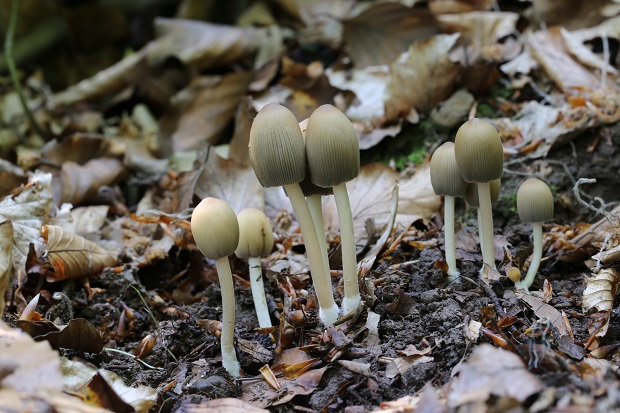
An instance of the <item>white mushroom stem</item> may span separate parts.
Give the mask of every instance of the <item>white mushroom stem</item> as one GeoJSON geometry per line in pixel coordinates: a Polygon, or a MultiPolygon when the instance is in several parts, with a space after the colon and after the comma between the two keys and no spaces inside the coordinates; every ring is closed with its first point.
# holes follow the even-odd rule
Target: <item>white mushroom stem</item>
{"type": "Polygon", "coordinates": [[[489,265],[492,269],[496,269],[495,262],[495,250],[491,202],[490,191],[490,186],[488,182],[484,183],[477,183],[478,187],[480,220],[479,221],[479,225],[480,239],[483,258],[483,263],[489,265]]]}
{"type": "Polygon", "coordinates": [[[541,262],[542,254],[543,250],[542,233],[542,223],[532,223],[533,227],[533,240],[534,248],[532,256],[532,260],[528,269],[527,275],[523,280],[516,284],[517,288],[520,288],[529,291],[529,289],[533,283],[539,267],[541,262]]]}
{"type": "Polygon", "coordinates": [[[265,293],[263,280],[261,259],[258,257],[249,257],[248,260],[252,295],[257,316],[260,328],[265,328],[272,327],[272,325],[268,309],[265,293]]]}
{"type": "Polygon", "coordinates": [[[331,281],[326,284],[325,280],[330,280],[329,267],[327,261],[322,259],[321,249],[318,238],[309,208],[299,184],[297,183],[283,186],[284,187],[293,207],[294,212],[300,227],[304,241],[309,262],[312,278],[319,305],[319,317],[325,326],[330,326],[337,320],[339,313],[339,308],[335,302],[331,285],[331,281]]]}
{"type": "MultiPolygon", "coordinates": [[[[479,224],[482,220],[481,215],[482,217],[481,212],[479,208],[475,208],[477,209],[477,220],[479,224]]],[[[483,241],[481,236],[480,239],[480,247],[482,251],[484,249],[483,245],[483,241]]]]}
{"type": "Polygon", "coordinates": [[[460,273],[456,265],[455,246],[455,229],[454,225],[455,215],[455,197],[447,195],[444,198],[444,238],[445,236],[444,244],[446,260],[448,267],[448,274],[450,277],[450,281],[454,281],[460,277],[460,273]]]}
{"type": "Polygon", "coordinates": [[[343,272],[344,286],[343,313],[347,314],[357,309],[361,301],[357,272],[357,268],[356,253],[354,237],[354,229],[351,208],[347,190],[345,183],[341,183],[333,187],[333,191],[339,220],[341,240],[341,249],[343,272]]]}
{"type": "Polygon", "coordinates": [[[317,194],[306,197],[306,199],[313,221],[321,249],[324,254],[324,259],[328,260],[327,259],[327,246],[325,234],[324,223],[322,209],[322,196],[317,194]]]}
{"type": "Polygon", "coordinates": [[[221,341],[222,363],[225,369],[231,377],[236,378],[240,376],[240,366],[236,356],[234,345],[235,302],[233,280],[228,257],[223,257],[215,260],[221,292],[222,304],[222,326],[221,341]]]}

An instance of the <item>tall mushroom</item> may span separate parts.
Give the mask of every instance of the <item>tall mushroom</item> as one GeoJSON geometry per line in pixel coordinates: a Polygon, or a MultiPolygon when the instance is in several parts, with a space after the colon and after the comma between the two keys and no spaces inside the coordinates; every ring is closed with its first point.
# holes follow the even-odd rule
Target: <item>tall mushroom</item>
{"type": "Polygon", "coordinates": [[[232,274],[228,258],[236,250],[239,239],[239,225],[233,209],[224,200],[209,197],[202,200],[195,208],[192,214],[191,223],[192,234],[199,249],[206,257],[215,261],[221,291],[222,303],[222,329],[221,340],[222,362],[223,366],[230,376],[236,378],[240,373],[240,366],[235,354],[234,341],[235,306],[234,290],[232,274]]]}
{"type": "Polygon", "coordinates": [[[250,132],[249,152],[251,164],[260,183],[265,187],[271,187],[282,186],[290,200],[302,233],[310,266],[311,274],[319,305],[319,319],[327,326],[332,325],[338,317],[339,309],[335,302],[329,275],[329,267],[327,261],[322,258],[321,249],[310,211],[298,182],[304,180],[306,160],[304,142],[298,122],[292,112],[279,104],[268,104],[259,111],[253,122],[250,132]]]}
{"type": "Polygon", "coordinates": [[[272,326],[265,295],[262,272],[261,258],[270,255],[273,248],[274,240],[271,225],[268,217],[261,211],[255,208],[245,208],[238,213],[237,217],[239,224],[240,236],[238,245],[235,252],[238,257],[248,259],[249,271],[252,295],[260,328],[267,328],[272,326]]]}
{"type": "Polygon", "coordinates": [[[455,214],[455,197],[461,197],[466,193],[467,183],[460,174],[455,158],[454,143],[450,142],[446,142],[436,149],[431,159],[430,165],[431,183],[436,195],[444,196],[444,243],[446,259],[448,266],[448,272],[451,282],[459,278],[460,274],[456,265],[455,246],[455,232],[454,228],[455,214]]]}
{"type": "Polygon", "coordinates": [[[457,165],[465,181],[476,183],[478,188],[480,217],[478,222],[484,263],[495,269],[495,252],[490,187],[489,182],[501,178],[503,171],[503,146],[498,132],[489,122],[478,118],[473,118],[463,124],[457,132],[455,140],[455,153],[457,165]]]}
{"type": "Polygon", "coordinates": [[[333,106],[327,104],[321,106],[314,111],[310,117],[307,126],[305,143],[307,160],[312,183],[320,187],[333,189],[340,227],[344,289],[343,310],[345,314],[355,310],[361,302],[357,272],[357,265],[353,222],[351,208],[346,186],[346,182],[356,178],[359,173],[360,165],[359,142],[355,131],[349,119],[339,110],[333,106]]]}
{"type": "MultiPolygon", "coordinates": [[[[481,220],[481,215],[479,207],[479,203],[478,188],[477,184],[473,183],[469,183],[465,192],[465,200],[467,204],[477,210],[477,219],[479,223],[481,220]]],[[[500,193],[501,185],[501,179],[497,179],[490,182],[490,189],[491,203],[494,204],[498,199],[500,193]]],[[[481,251],[484,247],[482,245],[482,239],[481,242],[481,251]]]]}
{"type": "Polygon", "coordinates": [[[516,287],[527,291],[532,284],[536,275],[541,261],[543,245],[542,240],[542,222],[553,219],[554,207],[552,193],[547,184],[536,178],[529,178],[520,185],[517,194],[517,208],[520,219],[524,223],[531,223],[533,228],[533,237],[534,249],[531,262],[525,279],[516,283],[516,287]]]}

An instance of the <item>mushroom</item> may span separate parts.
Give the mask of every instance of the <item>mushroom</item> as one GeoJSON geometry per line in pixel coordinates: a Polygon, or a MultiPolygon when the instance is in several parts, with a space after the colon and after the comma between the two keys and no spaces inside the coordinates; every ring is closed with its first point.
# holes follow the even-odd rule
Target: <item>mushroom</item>
{"type": "Polygon", "coordinates": [[[238,213],[237,217],[239,224],[240,235],[238,245],[235,251],[236,257],[248,259],[249,271],[252,295],[260,327],[265,328],[272,327],[265,294],[262,273],[261,257],[265,257],[271,254],[274,242],[273,234],[270,222],[266,215],[261,211],[255,208],[245,208],[238,213]]]}
{"type": "Polygon", "coordinates": [[[453,142],[446,142],[436,149],[432,156],[430,164],[431,184],[436,195],[444,196],[444,241],[446,260],[448,267],[448,272],[451,282],[459,278],[460,274],[456,265],[455,248],[455,232],[454,228],[455,214],[455,197],[462,197],[465,193],[467,184],[459,172],[456,162],[453,142]]]}
{"type": "Polygon", "coordinates": [[[238,377],[240,373],[240,366],[235,353],[234,342],[235,306],[234,290],[232,274],[228,258],[237,248],[239,240],[239,226],[236,215],[227,202],[217,198],[208,197],[202,200],[194,209],[191,220],[191,228],[194,239],[199,249],[206,257],[215,261],[221,291],[222,303],[222,327],[221,340],[222,362],[223,366],[230,376],[234,378],[238,377]]]}
{"type": "Polygon", "coordinates": [[[547,184],[536,178],[530,178],[523,182],[517,191],[517,208],[520,219],[524,223],[531,223],[533,227],[533,236],[534,250],[532,256],[532,260],[525,279],[516,283],[516,287],[527,291],[532,284],[536,275],[541,261],[543,244],[542,241],[542,222],[553,219],[554,207],[552,193],[547,184]]]}
{"type": "Polygon", "coordinates": [[[311,114],[307,126],[305,143],[308,166],[312,183],[320,187],[333,189],[340,227],[342,260],[344,287],[343,312],[346,314],[356,310],[361,302],[357,272],[357,267],[353,221],[350,203],[346,186],[346,182],[356,178],[359,173],[360,165],[359,142],[355,131],[349,119],[339,110],[333,106],[327,104],[319,107],[311,114]]]}
{"type": "Polygon", "coordinates": [[[478,118],[473,118],[464,123],[457,132],[455,140],[455,153],[457,165],[465,181],[477,183],[479,202],[479,229],[483,259],[484,263],[495,269],[495,251],[492,212],[490,190],[490,181],[501,178],[503,171],[503,146],[498,132],[489,122],[478,118]]]}
{"type": "MultiPolygon", "coordinates": [[[[465,200],[467,204],[471,207],[476,208],[477,212],[477,219],[479,223],[481,220],[481,215],[479,207],[479,203],[478,188],[477,184],[473,183],[469,183],[465,192],[465,200]]],[[[491,204],[495,203],[498,199],[501,187],[501,179],[497,179],[490,182],[490,188],[491,204]]],[[[482,249],[482,240],[481,238],[481,251],[482,249]]]]}
{"type": "Polygon", "coordinates": [[[250,132],[249,152],[251,164],[260,183],[265,187],[271,187],[282,186],[290,200],[304,240],[312,278],[319,305],[319,319],[327,326],[332,325],[338,317],[339,309],[335,302],[332,289],[328,263],[322,258],[320,245],[311,214],[299,184],[304,179],[305,173],[306,158],[303,138],[297,120],[291,111],[278,104],[268,104],[259,111],[253,122],[250,132]]]}

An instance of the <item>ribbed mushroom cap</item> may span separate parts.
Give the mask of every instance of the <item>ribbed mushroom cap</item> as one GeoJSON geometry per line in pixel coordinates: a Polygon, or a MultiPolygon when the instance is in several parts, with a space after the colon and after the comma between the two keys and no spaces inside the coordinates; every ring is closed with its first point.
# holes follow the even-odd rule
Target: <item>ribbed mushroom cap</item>
{"type": "Polygon", "coordinates": [[[310,177],[309,172],[307,172],[304,180],[299,183],[300,186],[303,192],[304,196],[318,195],[327,196],[333,194],[333,187],[325,187],[327,188],[320,187],[312,183],[310,177]]]}
{"type": "Polygon", "coordinates": [[[455,154],[458,167],[465,181],[470,182],[489,182],[493,180],[501,178],[503,171],[503,147],[499,134],[493,125],[482,119],[474,118],[464,123],[457,132],[455,140],[455,154]]]}
{"type": "Polygon", "coordinates": [[[268,217],[260,210],[253,208],[246,208],[239,212],[237,217],[239,224],[240,234],[239,243],[234,253],[240,258],[261,257],[267,256],[272,252],[274,241],[272,229],[268,217]]]}
{"type": "Polygon", "coordinates": [[[539,223],[553,219],[554,207],[552,193],[546,183],[536,178],[530,178],[523,182],[517,191],[517,208],[519,216],[522,222],[527,223],[539,223]]]}
{"type": "MultiPolygon", "coordinates": [[[[465,199],[468,205],[475,208],[479,207],[478,187],[477,183],[469,183],[465,192],[465,199]]],[[[499,196],[501,187],[501,179],[497,179],[489,182],[490,190],[491,202],[494,203],[496,202],[499,196]]]]}
{"type": "Polygon", "coordinates": [[[191,227],[194,239],[197,245],[201,251],[206,257],[214,260],[231,255],[237,247],[239,240],[239,226],[236,214],[226,201],[216,198],[209,197],[202,200],[195,208],[192,214],[191,221],[191,227]]]}
{"type": "Polygon", "coordinates": [[[464,196],[467,187],[467,183],[463,178],[460,173],[456,162],[454,148],[454,143],[450,142],[446,142],[436,149],[431,159],[430,165],[431,183],[436,195],[451,196],[464,196]]]}
{"type": "Polygon", "coordinates": [[[250,130],[249,153],[251,164],[258,179],[263,187],[270,187],[281,186],[300,182],[305,176],[305,151],[303,138],[297,121],[293,113],[282,105],[276,104],[268,104],[259,111],[254,120],[250,130]]]}
{"type": "Polygon", "coordinates": [[[355,131],[349,119],[339,110],[333,106],[327,104],[321,106],[314,111],[310,117],[307,125],[305,142],[307,159],[311,177],[313,183],[321,187],[331,187],[352,180],[359,174],[360,164],[359,142],[355,131]]]}

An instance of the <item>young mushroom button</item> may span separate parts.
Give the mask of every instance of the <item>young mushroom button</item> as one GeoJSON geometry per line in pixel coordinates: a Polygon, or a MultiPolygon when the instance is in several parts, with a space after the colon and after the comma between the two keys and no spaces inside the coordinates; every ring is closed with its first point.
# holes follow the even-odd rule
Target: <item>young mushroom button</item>
{"type": "Polygon", "coordinates": [[[268,104],[260,110],[254,120],[250,130],[249,155],[255,173],[260,183],[265,187],[282,186],[290,200],[302,233],[310,266],[311,274],[319,305],[319,317],[326,326],[333,324],[338,317],[339,309],[335,302],[331,284],[329,273],[329,267],[327,261],[322,259],[321,249],[310,212],[299,184],[305,177],[306,157],[304,143],[299,125],[294,115],[286,108],[277,104],[268,104]]]}
{"type": "Polygon", "coordinates": [[[532,256],[532,260],[525,279],[516,283],[517,288],[523,289],[527,291],[532,284],[537,273],[542,257],[542,222],[553,219],[554,207],[552,194],[547,184],[536,178],[531,178],[523,182],[517,193],[517,208],[520,219],[524,223],[531,223],[533,227],[533,236],[534,250],[532,256]]]}
{"type": "Polygon", "coordinates": [[[445,240],[444,244],[449,277],[451,281],[457,280],[460,275],[456,265],[454,224],[455,216],[455,197],[462,197],[465,193],[467,187],[467,183],[460,174],[456,162],[453,142],[446,142],[436,149],[431,159],[430,165],[431,183],[436,195],[444,196],[444,234],[445,240]]]}
{"type": "Polygon", "coordinates": [[[248,259],[252,295],[260,328],[267,328],[272,326],[265,295],[262,273],[261,257],[265,257],[271,254],[274,242],[273,234],[270,222],[267,216],[260,210],[253,208],[246,208],[239,212],[237,216],[239,222],[240,234],[239,244],[234,253],[240,258],[248,259]]]}
{"type": "Polygon", "coordinates": [[[230,206],[225,201],[215,198],[204,198],[195,208],[192,214],[191,223],[192,234],[199,249],[206,257],[215,261],[221,290],[222,302],[222,329],[221,340],[222,362],[223,366],[230,376],[234,378],[238,377],[240,373],[240,366],[237,360],[234,345],[235,302],[233,281],[228,256],[234,253],[239,241],[239,226],[236,215],[230,206]]]}
{"type": "Polygon", "coordinates": [[[497,130],[488,122],[482,119],[474,118],[463,124],[457,132],[455,140],[455,153],[457,165],[465,181],[477,183],[478,189],[480,214],[479,229],[484,263],[495,269],[495,250],[493,234],[493,224],[491,203],[489,182],[501,178],[503,171],[503,146],[497,130]]]}
{"type": "Polygon", "coordinates": [[[343,313],[347,314],[357,309],[361,302],[357,273],[356,253],[353,222],[351,208],[346,186],[346,182],[356,178],[359,173],[360,163],[359,142],[355,131],[349,119],[339,110],[333,106],[325,104],[321,106],[314,111],[310,117],[307,126],[305,143],[308,166],[311,179],[314,184],[320,187],[327,188],[332,187],[336,204],[340,227],[343,275],[344,283],[343,313]]]}

